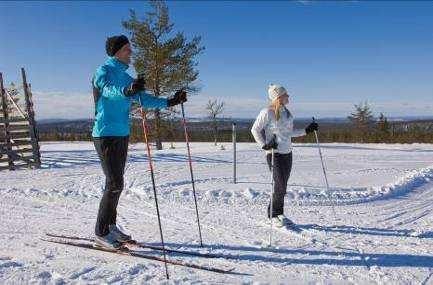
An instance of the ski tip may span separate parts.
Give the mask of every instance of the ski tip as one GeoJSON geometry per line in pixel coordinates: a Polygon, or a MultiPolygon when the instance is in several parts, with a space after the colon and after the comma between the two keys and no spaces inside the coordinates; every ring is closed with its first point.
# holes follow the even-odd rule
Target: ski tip
{"type": "Polygon", "coordinates": [[[248,273],[235,272],[234,270],[236,269],[234,268],[226,270],[225,269],[225,273],[230,274],[241,276],[254,276],[254,274],[248,273]]]}
{"type": "Polygon", "coordinates": [[[253,274],[248,273],[236,272],[234,266],[233,268],[227,269],[221,269],[216,272],[218,273],[229,274],[241,276],[253,276],[253,274]]]}

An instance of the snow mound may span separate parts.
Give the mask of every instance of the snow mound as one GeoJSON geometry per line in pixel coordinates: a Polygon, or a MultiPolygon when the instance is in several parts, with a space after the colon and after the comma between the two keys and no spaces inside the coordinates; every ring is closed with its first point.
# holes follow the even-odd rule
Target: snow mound
{"type": "Polygon", "coordinates": [[[409,172],[392,183],[381,186],[376,186],[361,188],[331,188],[329,194],[323,189],[300,187],[290,187],[288,193],[288,197],[292,202],[305,205],[320,205],[343,204],[341,205],[355,204],[369,202],[381,199],[385,199],[405,194],[413,190],[433,181],[433,166],[423,168],[409,172]]]}

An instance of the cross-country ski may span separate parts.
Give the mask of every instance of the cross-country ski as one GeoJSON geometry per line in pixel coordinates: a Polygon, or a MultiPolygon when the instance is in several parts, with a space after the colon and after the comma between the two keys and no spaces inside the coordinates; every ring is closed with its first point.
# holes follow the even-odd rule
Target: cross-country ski
{"type": "Polygon", "coordinates": [[[189,263],[185,263],[181,261],[173,260],[166,260],[163,258],[146,254],[131,250],[126,247],[121,247],[117,249],[111,249],[104,247],[100,247],[93,244],[85,243],[74,242],[61,240],[52,240],[42,239],[43,241],[65,245],[73,246],[88,249],[108,252],[117,254],[126,255],[133,257],[145,259],[167,263],[179,266],[189,267],[191,268],[203,270],[217,273],[230,274],[235,274],[242,275],[242,274],[234,272],[233,269],[226,270],[189,263]]]}
{"type": "MultiPolygon", "coordinates": [[[[178,249],[168,248],[163,248],[160,246],[151,245],[133,240],[126,242],[122,243],[122,245],[131,248],[139,248],[156,250],[161,251],[165,250],[170,253],[194,256],[206,258],[216,258],[235,259],[239,259],[239,257],[231,255],[216,254],[210,253],[206,253],[201,250],[199,251],[194,251],[190,250],[190,251],[178,249]]],[[[70,240],[86,241],[90,242],[95,243],[95,239],[83,237],[75,236],[62,235],[47,233],[46,235],[49,237],[70,240]]]]}

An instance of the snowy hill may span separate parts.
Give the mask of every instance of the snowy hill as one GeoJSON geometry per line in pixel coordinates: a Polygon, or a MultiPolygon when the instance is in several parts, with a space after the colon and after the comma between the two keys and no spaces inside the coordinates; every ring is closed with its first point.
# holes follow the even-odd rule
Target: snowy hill
{"type": "MultiPolygon", "coordinates": [[[[154,153],[155,176],[166,244],[171,248],[224,255],[233,259],[207,258],[169,254],[170,259],[234,270],[247,275],[219,274],[171,265],[169,269],[172,283],[258,283],[383,284],[433,284],[433,145],[425,144],[399,145],[371,144],[323,144],[323,150],[332,192],[326,193],[317,147],[309,144],[295,144],[293,172],[290,179],[285,211],[307,234],[300,236],[276,230],[274,234],[275,248],[266,248],[269,230],[265,217],[270,189],[270,175],[264,162],[264,155],[255,144],[238,144],[238,184],[232,184],[232,144],[225,144],[226,150],[222,151],[208,143],[192,143],[193,164],[205,248],[199,248],[194,206],[185,146],[178,142],[174,150],[168,149],[154,153]]],[[[50,142],[42,144],[43,169],[0,172],[1,217],[0,240],[0,284],[34,284],[91,283],[139,284],[165,282],[163,264],[136,258],[54,244],[42,240],[47,232],[91,237],[104,180],[92,143],[82,142],[70,143],[50,142]]],[[[151,182],[143,144],[130,145],[124,192],[119,203],[119,223],[131,233],[135,239],[159,246],[159,235],[151,182]]],[[[141,249],[145,253],[160,256],[158,251],[141,249]]]]}

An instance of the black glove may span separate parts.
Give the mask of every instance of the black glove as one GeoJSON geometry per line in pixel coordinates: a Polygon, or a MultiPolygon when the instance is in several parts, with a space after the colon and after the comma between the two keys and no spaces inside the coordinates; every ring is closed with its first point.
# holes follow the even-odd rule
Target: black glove
{"type": "Polygon", "coordinates": [[[318,127],[319,127],[317,123],[315,122],[310,123],[305,129],[305,132],[308,134],[314,132],[314,131],[318,131],[318,127]]]}
{"type": "Polygon", "coordinates": [[[278,143],[276,141],[276,135],[274,135],[272,139],[266,144],[262,146],[263,151],[264,150],[277,149],[278,147],[278,143]]]}
{"type": "Polygon", "coordinates": [[[145,81],[143,77],[139,76],[136,80],[135,78],[134,80],[124,91],[125,96],[129,97],[134,95],[137,93],[145,90],[145,81]]]}
{"type": "Polygon", "coordinates": [[[168,104],[167,102],[168,107],[170,107],[183,103],[187,101],[187,95],[186,91],[182,90],[178,90],[174,95],[173,97],[169,98],[168,99],[168,104]]]}

